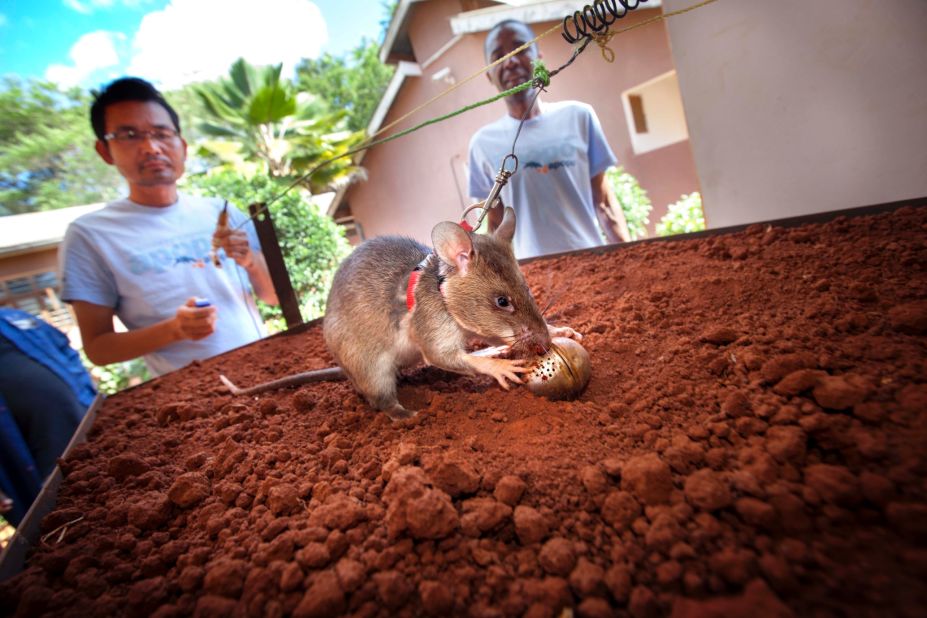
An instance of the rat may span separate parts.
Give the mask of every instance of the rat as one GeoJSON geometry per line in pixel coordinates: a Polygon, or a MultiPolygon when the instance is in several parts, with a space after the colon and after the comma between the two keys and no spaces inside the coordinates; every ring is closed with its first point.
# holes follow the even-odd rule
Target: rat
{"type": "Polygon", "coordinates": [[[522,383],[520,376],[532,370],[524,356],[547,353],[553,336],[582,338],[573,328],[549,326],[542,316],[515,259],[512,244],[515,228],[515,211],[507,206],[501,224],[490,234],[475,234],[448,220],[437,224],[432,231],[433,252],[413,239],[395,236],[376,237],[361,244],[338,267],[329,294],[323,324],[323,338],[338,367],[300,373],[247,389],[238,389],[222,375],[221,380],[235,394],[251,394],[323,380],[348,379],[374,409],[384,411],[393,421],[413,417],[417,413],[402,407],[397,398],[398,370],[422,362],[463,375],[482,374],[491,376],[506,390],[509,382],[522,383]],[[467,351],[467,342],[476,338],[498,346],[487,353],[467,351]],[[492,354],[504,350],[514,351],[516,358],[496,358],[492,354]]]}

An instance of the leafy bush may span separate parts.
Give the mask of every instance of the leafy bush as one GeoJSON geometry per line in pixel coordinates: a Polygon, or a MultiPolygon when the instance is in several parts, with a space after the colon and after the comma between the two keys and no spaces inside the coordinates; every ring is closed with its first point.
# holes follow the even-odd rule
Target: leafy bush
{"type": "Polygon", "coordinates": [[[656,232],[658,236],[665,236],[700,231],[705,229],[705,222],[701,204],[701,198],[698,192],[681,196],[680,200],[670,205],[667,212],[656,226],[656,232]]]}
{"type": "MultiPolygon", "coordinates": [[[[342,228],[322,212],[297,187],[273,203],[269,208],[289,276],[301,306],[303,320],[310,320],[323,315],[329,288],[337,266],[350,250],[342,228]]],[[[245,177],[230,171],[191,176],[185,181],[191,191],[198,194],[226,199],[247,214],[247,204],[269,201],[281,193],[287,185],[264,176],[245,177]]],[[[272,331],[283,329],[282,309],[258,302],[262,317],[268,322],[272,331]]]]}
{"type": "Polygon", "coordinates": [[[623,166],[609,168],[606,172],[606,176],[626,218],[631,239],[635,240],[647,237],[647,225],[649,221],[649,215],[652,209],[652,204],[645,191],[634,176],[624,171],[623,166]]]}
{"type": "Polygon", "coordinates": [[[148,380],[152,377],[141,357],[129,361],[102,366],[95,366],[87,357],[82,349],[79,353],[85,367],[97,383],[98,390],[105,395],[111,395],[126,388],[148,380]]]}

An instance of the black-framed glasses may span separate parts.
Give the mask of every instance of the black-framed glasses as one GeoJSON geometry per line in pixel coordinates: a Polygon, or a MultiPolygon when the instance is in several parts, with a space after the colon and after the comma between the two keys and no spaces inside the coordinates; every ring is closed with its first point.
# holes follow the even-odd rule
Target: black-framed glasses
{"type": "Polygon", "coordinates": [[[176,130],[168,128],[158,128],[150,130],[120,129],[110,133],[104,134],[103,138],[107,141],[114,141],[122,143],[136,144],[148,139],[163,143],[169,142],[180,136],[176,130]]]}

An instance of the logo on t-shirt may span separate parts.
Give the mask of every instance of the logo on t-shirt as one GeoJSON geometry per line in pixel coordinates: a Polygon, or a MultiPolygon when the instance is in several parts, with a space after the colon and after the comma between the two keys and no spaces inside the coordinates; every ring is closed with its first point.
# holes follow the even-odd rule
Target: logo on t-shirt
{"type": "Polygon", "coordinates": [[[201,236],[180,238],[165,246],[163,244],[156,247],[135,252],[129,255],[129,265],[133,274],[140,275],[149,273],[158,274],[167,272],[173,268],[185,266],[195,268],[203,268],[210,262],[211,236],[201,236]]]}
{"type": "Polygon", "coordinates": [[[530,161],[524,165],[529,169],[535,169],[538,173],[546,174],[551,171],[565,167],[572,167],[577,164],[574,160],[567,161],[555,161],[545,164],[535,161],[530,161]]]}
{"type": "Polygon", "coordinates": [[[517,153],[519,158],[525,162],[524,167],[535,171],[539,173],[544,174],[563,168],[575,167],[577,160],[577,153],[580,145],[575,141],[559,141],[554,143],[547,144],[517,153]]]}
{"type": "Polygon", "coordinates": [[[204,257],[197,258],[189,256],[183,256],[175,258],[175,265],[180,264],[190,264],[196,268],[201,268],[205,267],[208,256],[204,257]]]}

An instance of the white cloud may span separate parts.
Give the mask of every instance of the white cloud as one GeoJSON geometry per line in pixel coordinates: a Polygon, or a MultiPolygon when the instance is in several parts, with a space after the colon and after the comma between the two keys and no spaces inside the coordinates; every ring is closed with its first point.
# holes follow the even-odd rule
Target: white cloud
{"type": "Polygon", "coordinates": [[[46,70],[45,78],[66,87],[78,85],[96,71],[119,64],[119,57],[116,51],[115,42],[125,38],[123,34],[104,31],[94,31],[81,36],[71,48],[69,54],[73,64],[69,65],[55,64],[49,66],[46,70]]]}
{"type": "Polygon", "coordinates": [[[133,41],[133,55],[126,74],[147,78],[166,90],[194,81],[212,79],[225,74],[236,58],[243,57],[252,64],[261,65],[283,63],[285,75],[292,74],[299,59],[318,57],[321,47],[327,42],[328,32],[321,11],[310,0],[265,0],[259,3],[248,0],[173,0],[163,10],[150,13],[144,17],[133,41]]]}

